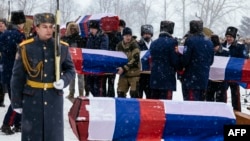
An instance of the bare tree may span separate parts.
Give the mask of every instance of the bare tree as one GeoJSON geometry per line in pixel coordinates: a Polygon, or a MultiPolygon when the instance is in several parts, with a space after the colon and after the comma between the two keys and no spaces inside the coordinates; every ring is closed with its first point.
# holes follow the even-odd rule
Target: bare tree
{"type": "Polygon", "coordinates": [[[10,0],[1,0],[0,11],[0,18],[7,18],[10,16],[8,14],[10,10],[10,0]]]}
{"type": "Polygon", "coordinates": [[[244,0],[193,0],[194,7],[196,7],[197,11],[194,11],[196,15],[199,19],[203,20],[204,25],[210,28],[218,21],[221,21],[222,18],[230,14],[231,13],[242,10],[243,6],[244,0]]]}

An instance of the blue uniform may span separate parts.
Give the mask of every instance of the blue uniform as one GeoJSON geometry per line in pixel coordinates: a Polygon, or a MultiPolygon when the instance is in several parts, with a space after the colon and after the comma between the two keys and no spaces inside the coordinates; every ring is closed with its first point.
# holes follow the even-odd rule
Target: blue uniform
{"type": "MultiPolygon", "coordinates": [[[[16,56],[15,63],[13,69],[13,73],[11,81],[12,92],[12,96],[11,103],[14,109],[17,108],[23,108],[22,117],[22,141],[32,140],[41,141],[64,141],[63,112],[63,90],[58,90],[53,87],[53,82],[55,82],[55,60],[54,45],[55,41],[52,38],[47,41],[42,41],[37,36],[34,38],[32,38],[21,43],[18,52],[16,56]]],[[[61,55],[60,66],[61,74],[60,79],[63,79],[64,83],[64,88],[69,84],[71,80],[75,78],[75,71],[74,67],[68,48],[65,43],[61,43],[61,55]]]]}
{"type": "MultiPolygon", "coordinates": [[[[10,99],[12,95],[10,88],[10,81],[12,73],[12,69],[14,64],[15,59],[15,55],[17,51],[17,45],[25,39],[25,35],[20,31],[16,25],[12,25],[12,27],[8,30],[5,31],[0,37],[0,50],[2,57],[2,63],[3,67],[1,73],[1,80],[2,84],[6,86],[10,99]]],[[[15,125],[15,127],[20,128],[21,115],[15,112],[10,105],[6,114],[4,118],[3,125],[6,125],[11,126],[15,125]]]]}
{"type": "Polygon", "coordinates": [[[207,88],[209,75],[210,67],[212,64],[214,55],[213,44],[210,39],[206,38],[203,34],[194,34],[196,35],[191,35],[187,38],[185,42],[184,47],[183,55],[181,59],[181,63],[183,67],[185,70],[183,76],[182,84],[183,94],[184,100],[196,100],[200,101],[203,100],[203,96],[205,91],[207,88]]]}
{"type": "Polygon", "coordinates": [[[152,93],[152,98],[157,99],[172,99],[172,91],[176,91],[176,68],[178,64],[178,56],[175,52],[175,48],[178,44],[177,40],[176,40],[168,34],[166,33],[162,33],[164,34],[160,34],[159,38],[152,42],[151,46],[150,47],[150,52],[152,59],[152,66],[150,80],[150,86],[152,93]],[[169,95],[170,97],[167,96],[169,95]]]}

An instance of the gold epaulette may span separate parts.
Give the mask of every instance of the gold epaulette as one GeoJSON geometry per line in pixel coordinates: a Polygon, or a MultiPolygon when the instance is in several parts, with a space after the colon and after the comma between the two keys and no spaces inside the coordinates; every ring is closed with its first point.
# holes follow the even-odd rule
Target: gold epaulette
{"type": "Polygon", "coordinates": [[[18,45],[21,47],[24,45],[31,43],[34,41],[34,38],[30,38],[32,39],[28,39],[23,41],[18,45]]]}
{"type": "Polygon", "coordinates": [[[62,41],[60,41],[61,44],[67,47],[70,45],[66,42],[62,41]]]}

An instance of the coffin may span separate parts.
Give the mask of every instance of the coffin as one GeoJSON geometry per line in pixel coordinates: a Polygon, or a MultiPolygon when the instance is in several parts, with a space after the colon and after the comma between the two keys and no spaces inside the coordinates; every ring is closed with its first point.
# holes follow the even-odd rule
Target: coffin
{"type": "Polygon", "coordinates": [[[155,100],[124,98],[92,98],[79,97],[75,101],[68,114],[70,124],[74,133],[80,141],[93,140],[148,140],[152,141],[156,140],[158,141],[162,139],[169,140],[223,140],[223,129],[224,125],[232,125],[236,124],[236,119],[232,107],[227,104],[223,103],[208,102],[186,101],[155,100]]]}

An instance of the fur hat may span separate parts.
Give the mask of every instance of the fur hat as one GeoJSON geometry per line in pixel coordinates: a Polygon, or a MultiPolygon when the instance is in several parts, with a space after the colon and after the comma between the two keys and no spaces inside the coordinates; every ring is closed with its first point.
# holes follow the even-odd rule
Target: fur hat
{"type": "Polygon", "coordinates": [[[20,11],[12,11],[11,14],[11,23],[17,25],[17,24],[21,24],[26,22],[26,19],[23,11],[19,10],[20,11]]]}
{"type": "Polygon", "coordinates": [[[201,33],[203,30],[203,22],[200,20],[194,20],[190,21],[190,33],[192,34],[201,33]]]}
{"type": "Polygon", "coordinates": [[[153,26],[148,24],[144,25],[142,25],[141,28],[141,36],[143,36],[143,34],[151,34],[152,37],[153,35],[153,26]]]}
{"type": "Polygon", "coordinates": [[[126,27],[126,22],[122,19],[120,19],[119,22],[119,26],[126,27]]]}
{"type": "Polygon", "coordinates": [[[236,27],[230,26],[229,26],[226,31],[225,36],[227,35],[231,35],[232,37],[236,38],[238,29],[236,27]]]}
{"type": "Polygon", "coordinates": [[[98,29],[100,28],[99,22],[95,20],[90,20],[89,23],[89,28],[93,28],[98,29]]]}
{"type": "Polygon", "coordinates": [[[5,24],[6,27],[7,25],[7,20],[5,18],[1,18],[0,21],[1,22],[5,24]]]}
{"type": "Polygon", "coordinates": [[[123,36],[126,35],[131,35],[132,37],[132,31],[129,27],[125,27],[123,30],[122,34],[123,36]]]}
{"type": "Polygon", "coordinates": [[[34,25],[36,26],[42,23],[48,23],[55,24],[55,16],[51,13],[39,13],[38,15],[37,13],[34,17],[34,25]]]}
{"type": "Polygon", "coordinates": [[[220,40],[218,35],[211,35],[211,40],[213,43],[214,47],[220,45],[220,40]]]}
{"type": "Polygon", "coordinates": [[[75,31],[79,33],[79,29],[78,24],[77,24],[73,22],[72,22],[68,24],[66,28],[66,36],[72,35],[71,34],[70,29],[73,28],[75,28],[77,30],[75,31]]]}
{"type": "Polygon", "coordinates": [[[160,32],[168,32],[169,34],[173,34],[174,30],[175,23],[171,21],[161,21],[160,26],[160,32]]]}

